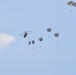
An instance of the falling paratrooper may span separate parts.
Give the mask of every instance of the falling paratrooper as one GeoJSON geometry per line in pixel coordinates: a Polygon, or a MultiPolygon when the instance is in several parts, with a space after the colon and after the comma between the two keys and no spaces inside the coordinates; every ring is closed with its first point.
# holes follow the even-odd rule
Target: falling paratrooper
{"type": "Polygon", "coordinates": [[[73,2],[74,1],[68,1],[67,4],[71,6],[72,6],[73,2]]]}
{"type": "Polygon", "coordinates": [[[31,43],[34,44],[35,42],[35,40],[32,40],[31,42],[30,40],[28,44],[30,45],[31,43]]]}
{"type": "MultiPolygon", "coordinates": [[[[74,2],[71,0],[66,3],[70,6],[72,6],[76,7],[76,2],[74,2]]],[[[72,13],[72,10],[71,11],[72,13]]]]}
{"type": "Polygon", "coordinates": [[[31,42],[30,40],[28,44],[29,44],[30,46],[31,42]]]}
{"type": "Polygon", "coordinates": [[[54,36],[57,37],[59,36],[59,33],[54,33],[54,36]]]}
{"type": "MultiPolygon", "coordinates": [[[[42,36],[41,38],[40,36],[39,41],[42,42],[43,40],[42,36]]],[[[41,46],[40,45],[40,47],[41,47],[41,46]]]]}
{"type": "MultiPolygon", "coordinates": [[[[53,30],[51,28],[47,28],[47,32],[51,32],[53,30]]],[[[50,37],[49,35],[48,37],[50,37]]]]}
{"type": "Polygon", "coordinates": [[[47,28],[47,31],[50,32],[53,30],[51,28],[47,28]]]}
{"type": "MultiPolygon", "coordinates": [[[[30,43],[34,44],[35,42],[35,40],[31,40],[33,41],[29,41],[28,45],[32,44],[30,43]]],[[[28,49],[29,49],[29,48],[28,47],[28,49]]],[[[32,49],[33,49],[33,48],[32,47],[32,49]]]]}
{"type": "Polygon", "coordinates": [[[44,39],[41,37],[40,36],[39,41],[42,41],[44,39]]]}
{"type": "MultiPolygon", "coordinates": [[[[54,33],[55,38],[56,37],[59,37],[59,33],[54,33]]],[[[57,40],[56,43],[58,42],[57,40]]]]}
{"type": "Polygon", "coordinates": [[[36,43],[34,42],[36,41],[32,40],[32,44],[36,43]]]}

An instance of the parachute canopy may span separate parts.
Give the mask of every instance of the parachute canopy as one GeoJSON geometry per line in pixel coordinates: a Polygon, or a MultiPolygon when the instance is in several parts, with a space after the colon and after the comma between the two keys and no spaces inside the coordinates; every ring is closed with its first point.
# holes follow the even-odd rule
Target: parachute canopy
{"type": "Polygon", "coordinates": [[[50,32],[53,30],[51,28],[47,28],[47,31],[50,32]]]}
{"type": "Polygon", "coordinates": [[[76,2],[70,1],[66,3],[68,4],[68,5],[76,7],[76,2]]]}
{"type": "Polygon", "coordinates": [[[31,41],[29,41],[29,46],[31,43],[31,41]]]}
{"type": "Polygon", "coordinates": [[[40,36],[39,41],[42,41],[44,39],[41,37],[40,36]]]}
{"type": "Polygon", "coordinates": [[[36,41],[32,40],[32,44],[36,43],[34,42],[36,41]]]}
{"type": "Polygon", "coordinates": [[[72,5],[75,7],[76,7],[76,3],[75,1],[72,5]]]}
{"type": "Polygon", "coordinates": [[[73,1],[71,1],[67,2],[68,5],[72,5],[73,3],[73,1]]]}
{"type": "Polygon", "coordinates": [[[54,36],[57,37],[59,36],[59,33],[54,33],[54,36]]]}

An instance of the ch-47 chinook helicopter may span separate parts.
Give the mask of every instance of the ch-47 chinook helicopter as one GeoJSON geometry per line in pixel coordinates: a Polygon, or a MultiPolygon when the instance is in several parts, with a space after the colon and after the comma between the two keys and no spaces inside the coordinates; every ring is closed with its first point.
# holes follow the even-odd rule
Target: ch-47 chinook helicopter
{"type": "Polygon", "coordinates": [[[31,31],[27,31],[23,30],[24,32],[25,33],[19,35],[22,35],[25,39],[27,37],[28,33],[28,32],[32,32],[31,31]]]}

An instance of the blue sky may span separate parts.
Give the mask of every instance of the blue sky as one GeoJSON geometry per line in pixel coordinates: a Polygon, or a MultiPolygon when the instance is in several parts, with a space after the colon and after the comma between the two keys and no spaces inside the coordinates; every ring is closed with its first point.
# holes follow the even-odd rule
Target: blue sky
{"type": "Polygon", "coordinates": [[[0,32],[6,34],[11,35],[16,38],[16,41],[11,43],[6,47],[2,49],[0,49],[0,75],[76,75],[76,33],[75,35],[76,29],[76,8],[68,6],[67,3],[68,0],[30,0],[1,0],[0,3],[0,32]],[[32,32],[24,39],[21,35],[20,37],[19,33],[23,33],[22,29],[24,29],[27,31],[31,30],[32,32]],[[33,39],[36,41],[35,45],[32,45],[28,46],[28,41],[33,39]],[[53,36],[55,32],[59,32],[59,34],[60,34],[58,38],[56,38],[53,36]],[[49,27],[53,28],[52,29],[52,32],[49,33],[45,30],[49,27]],[[44,37],[43,38],[43,41],[41,42],[40,43],[38,39],[40,36],[44,37]],[[51,37],[49,38],[48,39],[48,34],[51,37]],[[72,9],[72,12],[69,11],[72,9]],[[55,42],[58,41],[58,43],[55,42]],[[41,49],[40,47],[41,44],[41,49]]]}

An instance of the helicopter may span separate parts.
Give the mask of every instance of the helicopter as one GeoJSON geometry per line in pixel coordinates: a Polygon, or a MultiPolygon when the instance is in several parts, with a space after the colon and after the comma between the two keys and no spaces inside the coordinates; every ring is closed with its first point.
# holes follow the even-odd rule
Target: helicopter
{"type": "Polygon", "coordinates": [[[22,35],[25,39],[27,37],[28,33],[28,32],[32,32],[31,31],[27,31],[23,30],[24,32],[25,33],[19,35],[22,35]]]}

